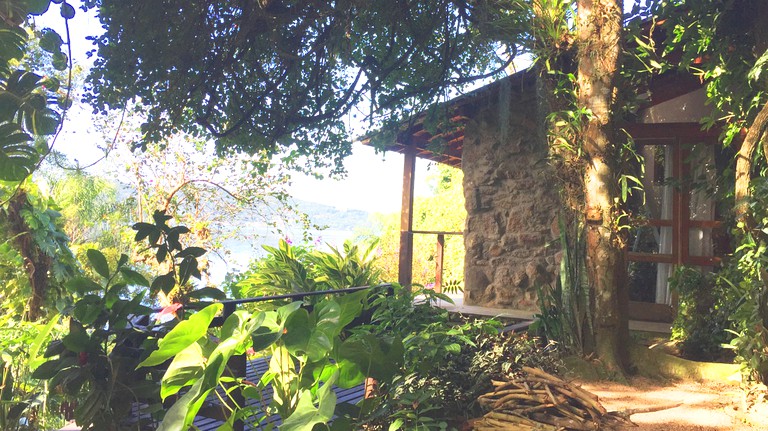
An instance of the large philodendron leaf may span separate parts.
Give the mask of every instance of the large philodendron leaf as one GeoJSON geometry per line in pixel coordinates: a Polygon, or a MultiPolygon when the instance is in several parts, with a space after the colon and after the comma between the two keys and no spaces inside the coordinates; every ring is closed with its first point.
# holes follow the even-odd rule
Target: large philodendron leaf
{"type": "Polygon", "coordinates": [[[29,135],[22,131],[18,125],[14,123],[4,123],[0,125],[0,180],[7,181],[21,181],[29,175],[39,161],[39,154],[35,148],[31,143],[32,139],[29,135]]]}
{"type": "Polygon", "coordinates": [[[203,349],[199,343],[193,343],[176,355],[166,371],[162,379],[160,398],[164,400],[169,396],[177,393],[183,387],[190,384],[194,384],[194,380],[202,376],[204,370],[206,359],[203,353],[203,349]]]}
{"type": "Polygon", "coordinates": [[[27,35],[25,31],[19,27],[2,27],[0,30],[0,67],[5,73],[9,73],[8,62],[13,59],[19,60],[23,57],[27,39],[27,35]]]}
{"type": "Polygon", "coordinates": [[[0,121],[15,122],[22,124],[28,133],[36,135],[51,135],[55,133],[61,121],[61,117],[59,113],[49,108],[49,101],[46,96],[45,85],[51,81],[35,73],[22,70],[17,70],[12,72],[5,82],[5,87],[0,92],[0,121]]]}
{"type": "Polygon", "coordinates": [[[219,302],[208,306],[196,313],[191,315],[189,319],[181,322],[178,324],[158,342],[158,349],[152,352],[149,357],[137,366],[137,368],[158,365],[173,357],[181,352],[207,334],[208,327],[215,316],[223,307],[219,302]]]}
{"type": "Polygon", "coordinates": [[[327,424],[332,418],[335,410],[337,398],[332,388],[339,374],[334,374],[317,392],[317,407],[314,402],[311,390],[302,390],[299,394],[299,400],[295,411],[286,419],[281,427],[281,431],[312,431],[317,424],[327,424]]]}
{"type": "Polygon", "coordinates": [[[193,422],[196,412],[198,412],[212,388],[203,389],[203,380],[199,379],[193,384],[189,391],[173,404],[173,405],[167,412],[157,431],[168,431],[187,430],[193,422]]]}

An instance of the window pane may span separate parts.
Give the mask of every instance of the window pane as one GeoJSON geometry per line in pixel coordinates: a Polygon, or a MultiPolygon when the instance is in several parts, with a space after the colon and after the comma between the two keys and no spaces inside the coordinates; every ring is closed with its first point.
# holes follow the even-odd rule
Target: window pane
{"type": "Polygon", "coordinates": [[[671,145],[644,145],[641,150],[644,160],[645,175],[643,181],[645,196],[645,203],[642,214],[648,218],[652,219],[671,220],[673,208],[673,150],[671,145]]]}
{"type": "Polygon", "coordinates": [[[692,146],[687,160],[690,168],[689,190],[690,188],[689,203],[690,220],[714,220],[715,205],[713,197],[716,191],[716,169],[714,161],[714,147],[710,145],[698,144],[692,146]]]}
{"type": "Polygon", "coordinates": [[[631,252],[658,254],[672,254],[672,227],[659,227],[646,225],[637,227],[631,232],[629,247],[631,252]]]}

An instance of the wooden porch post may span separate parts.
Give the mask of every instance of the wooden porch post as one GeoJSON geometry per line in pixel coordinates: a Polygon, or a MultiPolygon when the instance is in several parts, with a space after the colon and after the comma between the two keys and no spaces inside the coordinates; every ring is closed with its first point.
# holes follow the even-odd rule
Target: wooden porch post
{"type": "Polygon", "coordinates": [[[399,259],[399,271],[398,282],[405,287],[410,287],[412,283],[413,234],[413,210],[414,178],[416,155],[416,150],[414,146],[407,146],[404,155],[403,190],[402,196],[401,219],[399,259]]]}
{"type": "Polygon", "coordinates": [[[434,290],[438,293],[442,293],[443,279],[442,281],[443,271],[444,250],[445,244],[445,236],[442,232],[437,235],[437,245],[435,259],[436,264],[435,281],[435,285],[434,290]]]}

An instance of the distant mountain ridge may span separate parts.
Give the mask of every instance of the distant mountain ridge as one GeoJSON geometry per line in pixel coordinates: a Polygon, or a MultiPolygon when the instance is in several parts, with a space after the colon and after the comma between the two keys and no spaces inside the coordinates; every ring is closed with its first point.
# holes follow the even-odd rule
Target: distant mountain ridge
{"type": "Polygon", "coordinates": [[[329,205],[297,199],[295,202],[298,209],[308,215],[312,223],[316,224],[321,227],[327,227],[328,229],[342,231],[353,231],[357,228],[364,227],[368,227],[372,225],[369,212],[357,209],[342,209],[329,205]]]}

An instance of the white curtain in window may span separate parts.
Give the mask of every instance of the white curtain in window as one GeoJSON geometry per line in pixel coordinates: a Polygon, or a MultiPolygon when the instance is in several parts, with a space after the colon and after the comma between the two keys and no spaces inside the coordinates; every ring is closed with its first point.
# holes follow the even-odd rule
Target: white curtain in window
{"type": "MultiPolygon", "coordinates": [[[[673,186],[670,181],[673,176],[673,147],[669,145],[648,145],[641,148],[644,159],[645,176],[643,180],[646,197],[645,203],[647,215],[650,219],[672,220],[673,214],[673,186]]],[[[669,292],[668,279],[671,275],[672,265],[660,262],[657,266],[655,293],[655,302],[671,304],[671,296],[669,292]]],[[[657,246],[656,253],[668,255],[672,254],[672,226],[652,227],[653,235],[657,246]]]]}
{"type": "MultiPolygon", "coordinates": [[[[663,181],[657,188],[660,196],[660,218],[664,220],[672,220],[673,216],[673,185],[669,183],[673,176],[673,147],[669,145],[664,146],[663,181]]],[[[667,304],[671,304],[671,297],[668,280],[672,273],[673,265],[668,263],[658,263],[657,268],[656,293],[656,303],[667,304]]],[[[672,227],[659,227],[659,237],[658,241],[659,249],[659,254],[672,254],[673,236],[672,227]]]]}

